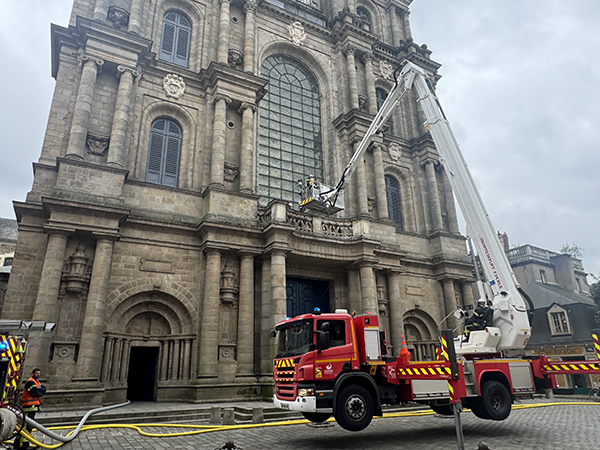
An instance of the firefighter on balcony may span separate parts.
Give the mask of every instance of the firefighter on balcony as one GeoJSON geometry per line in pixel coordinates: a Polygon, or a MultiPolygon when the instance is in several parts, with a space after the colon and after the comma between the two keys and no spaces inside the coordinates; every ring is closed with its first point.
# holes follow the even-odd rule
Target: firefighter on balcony
{"type": "Polygon", "coordinates": [[[487,308],[486,301],[482,299],[479,299],[476,307],[472,315],[465,322],[464,333],[468,340],[471,331],[480,330],[485,329],[486,325],[486,318],[487,308]]]}
{"type": "MultiPolygon", "coordinates": [[[[25,384],[21,400],[21,406],[28,417],[34,420],[36,412],[39,411],[41,403],[41,398],[46,392],[46,387],[41,384],[39,380],[41,372],[37,367],[31,373],[30,377],[25,384]]],[[[27,439],[20,435],[15,439],[14,448],[17,449],[25,449],[29,448],[29,443],[27,439]]],[[[28,424],[26,426],[27,431],[31,433],[33,426],[28,424]]]]}

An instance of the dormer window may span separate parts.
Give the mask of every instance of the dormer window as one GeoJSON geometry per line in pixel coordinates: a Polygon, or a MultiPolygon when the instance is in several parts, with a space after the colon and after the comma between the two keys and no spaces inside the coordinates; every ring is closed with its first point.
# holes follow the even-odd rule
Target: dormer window
{"type": "Polygon", "coordinates": [[[549,309],[547,314],[550,327],[551,335],[553,336],[570,335],[572,334],[568,312],[567,310],[560,306],[555,304],[549,309]]]}

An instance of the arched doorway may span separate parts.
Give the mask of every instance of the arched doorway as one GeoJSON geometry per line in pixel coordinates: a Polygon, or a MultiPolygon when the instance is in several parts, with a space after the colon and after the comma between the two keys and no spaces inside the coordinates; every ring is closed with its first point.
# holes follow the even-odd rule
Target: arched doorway
{"type": "Polygon", "coordinates": [[[412,360],[423,361],[434,360],[436,355],[436,347],[440,345],[437,330],[437,326],[434,320],[425,312],[419,309],[413,309],[405,313],[403,317],[407,344],[412,356],[412,360]]]}

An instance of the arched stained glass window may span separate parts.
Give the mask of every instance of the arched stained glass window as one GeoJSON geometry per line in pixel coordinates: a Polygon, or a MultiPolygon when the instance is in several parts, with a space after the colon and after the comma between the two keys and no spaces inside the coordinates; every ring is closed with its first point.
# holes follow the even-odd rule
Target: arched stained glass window
{"type": "MultiPolygon", "coordinates": [[[[376,92],[377,108],[379,110],[387,98],[388,94],[386,91],[380,88],[376,88],[376,92]]],[[[388,127],[385,132],[385,134],[393,134],[393,125],[392,118],[391,115],[387,122],[388,127]]]]}
{"type": "Polygon", "coordinates": [[[172,11],[166,13],[163,20],[163,26],[159,58],[164,61],[170,62],[185,67],[189,66],[188,65],[190,47],[191,25],[188,19],[182,14],[178,12],[172,11]]]}
{"type": "Polygon", "coordinates": [[[389,219],[396,223],[396,230],[403,230],[402,223],[401,207],[400,194],[400,190],[398,181],[393,177],[389,175],[385,175],[385,181],[386,191],[388,210],[389,219]]]}
{"type": "Polygon", "coordinates": [[[154,121],[151,126],[146,177],[147,182],[173,187],[177,187],[178,183],[178,177],[182,134],[180,126],[170,119],[162,118],[154,121]]]}
{"type": "Polygon", "coordinates": [[[280,199],[292,202],[298,202],[297,184],[299,180],[303,182],[312,174],[318,181],[323,182],[323,162],[320,101],[319,89],[315,77],[303,64],[292,58],[282,55],[275,55],[267,58],[261,66],[261,75],[269,80],[265,97],[261,100],[258,139],[258,192],[261,196],[261,204],[265,204],[272,199],[280,199]]]}

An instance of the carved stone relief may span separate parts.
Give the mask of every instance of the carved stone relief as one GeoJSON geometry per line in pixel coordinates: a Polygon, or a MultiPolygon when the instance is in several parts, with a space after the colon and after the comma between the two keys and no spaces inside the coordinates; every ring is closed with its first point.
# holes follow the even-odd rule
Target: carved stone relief
{"type": "Polygon", "coordinates": [[[290,40],[293,42],[294,46],[301,46],[305,40],[307,35],[301,22],[297,21],[289,25],[288,29],[290,40]]]}
{"type": "Polygon", "coordinates": [[[235,180],[239,174],[239,170],[238,166],[233,165],[226,162],[224,164],[224,177],[225,181],[230,182],[236,181],[235,180]]]}
{"type": "Polygon", "coordinates": [[[186,86],[182,77],[178,75],[174,74],[168,74],[163,80],[163,87],[167,96],[177,99],[181,98],[185,92],[186,86]]]}
{"type": "Polygon", "coordinates": [[[127,27],[129,20],[129,12],[119,7],[115,6],[110,6],[108,10],[108,19],[113,25],[116,28],[127,27]]]}
{"type": "Polygon", "coordinates": [[[390,156],[390,157],[395,163],[399,158],[401,153],[401,149],[400,145],[394,142],[392,142],[388,147],[388,152],[390,156]]]}
{"type": "Polygon", "coordinates": [[[390,64],[385,61],[381,60],[379,64],[382,77],[383,78],[387,80],[391,80],[394,72],[393,68],[390,64]]]}
{"type": "Polygon", "coordinates": [[[101,156],[104,155],[108,148],[109,142],[109,136],[105,136],[101,135],[88,133],[86,141],[88,153],[101,156]]]}

